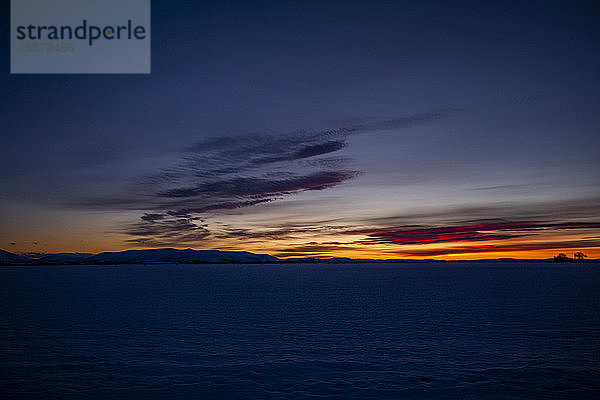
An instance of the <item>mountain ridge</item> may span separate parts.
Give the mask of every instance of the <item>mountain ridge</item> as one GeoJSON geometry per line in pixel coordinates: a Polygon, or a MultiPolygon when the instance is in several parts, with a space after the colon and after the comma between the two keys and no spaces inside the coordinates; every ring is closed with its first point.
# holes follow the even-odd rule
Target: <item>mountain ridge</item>
{"type": "MultiPolygon", "coordinates": [[[[252,264],[277,263],[409,263],[448,262],[448,260],[441,260],[427,259],[423,260],[409,259],[395,259],[391,260],[371,259],[355,259],[343,257],[321,258],[305,257],[282,259],[266,254],[260,254],[243,251],[199,250],[190,249],[162,248],[158,249],[128,250],[117,252],[104,252],[96,254],[84,253],[61,253],[47,254],[36,258],[12,253],[0,249],[0,265],[95,265],[118,264],[229,264],[237,263],[252,264]]],[[[502,258],[500,259],[465,260],[452,260],[452,262],[552,262],[552,259],[522,259],[502,258]]],[[[583,262],[595,262],[599,260],[586,260],[583,262]]]]}
{"type": "Polygon", "coordinates": [[[162,248],[162,249],[129,250],[118,252],[103,252],[98,254],[76,253],[63,253],[51,254],[38,258],[30,258],[0,250],[0,264],[11,265],[59,265],[80,264],[84,265],[111,264],[164,263],[263,263],[281,261],[277,258],[266,254],[258,254],[242,251],[199,250],[187,249],[162,248]]]}

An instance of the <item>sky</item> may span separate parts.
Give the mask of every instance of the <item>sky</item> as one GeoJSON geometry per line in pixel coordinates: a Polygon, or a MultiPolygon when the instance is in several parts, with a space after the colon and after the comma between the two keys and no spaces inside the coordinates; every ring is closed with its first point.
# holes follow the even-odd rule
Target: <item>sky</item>
{"type": "Polygon", "coordinates": [[[170,2],[152,1],[152,72],[148,75],[10,75],[9,70],[9,3],[1,2],[3,53],[0,74],[0,149],[0,249],[17,253],[96,252],[165,247],[251,251],[283,257],[341,257],[394,259],[427,259],[547,258],[558,253],[584,252],[591,258],[600,258],[600,3],[593,1],[536,2],[372,1],[170,2]]]}

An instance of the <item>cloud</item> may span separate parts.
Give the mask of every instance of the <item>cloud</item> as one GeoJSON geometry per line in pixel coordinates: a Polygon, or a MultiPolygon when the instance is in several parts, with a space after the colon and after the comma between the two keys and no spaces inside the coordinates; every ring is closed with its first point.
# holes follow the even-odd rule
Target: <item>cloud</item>
{"type": "Polygon", "coordinates": [[[356,176],[357,171],[320,171],[306,175],[293,176],[283,179],[251,178],[239,177],[202,183],[194,187],[187,187],[172,189],[158,194],[161,196],[171,198],[215,197],[228,198],[232,197],[239,198],[255,198],[259,199],[277,197],[308,190],[323,190],[356,176]]]}
{"type": "MultiPolygon", "coordinates": [[[[301,256],[332,256],[337,252],[360,251],[373,251],[364,246],[377,246],[377,250],[389,255],[418,256],[438,256],[469,253],[506,252],[597,247],[600,243],[598,238],[588,233],[600,231],[600,222],[579,220],[565,221],[535,220],[532,218],[525,220],[511,220],[494,218],[460,221],[445,225],[422,225],[414,224],[370,227],[353,225],[349,222],[327,227],[322,223],[283,227],[278,230],[267,230],[259,231],[248,229],[238,232],[230,232],[227,237],[252,238],[297,239],[308,238],[314,235],[321,238],[328,236],[336,239],[319,243],[311,242],[276,249],[278,257],[301,256]],[[428,248],[418,248],[426,244],[428,248]]],[[[555,204],[555,209],[571,209],[573,202],[555,204]]],[[[398,220],[399,216],[390,219],[382,218],[372,219],[380,223],[398,220]]],[[[579,216],[578,211],[573,214],[579,216]]]]}
{"type": "Polygon", "coordinates": [[[318,144],[310,145],[304,147],[300,149],[294,154],[295,158],[293,159],[301,159],[326,154],[340,150],[346,146],[346,142],[339,140],[331,141],[326,142],[318,144]]]}
{"type": "Polygon", "coordinates": [[[205,226],[201,224],[201,219],[190,215],[174,216],[167,214],[150,214],[146,213],[141,217],[139,222],[133,223],[126,226],[122,232],[126,234],[134,237],[134,239],[129,239],[128,242],[151,246],[178,245],[197,242],[209,236],[209,233],[205,226]]]}
{"type": "Polygon", "coordinates": [[[595,247],[600,245],[598,238],[585,238],[582,233],[600,229],[600,222],[556,222],[534,221],[511,221],[495,219],[484,219],[445,226],[433,226],[411,225],[373,228],[357,228],[350,225],[322,226],[318,224],[311,226],[292,226],[275,230],[256,231],[251,229],[231,230],[223,237],[227,238],[256,239],[299,239],[317,235],[321,237],[329,235],[336,238],[353,238],[349,241],[341,241],[309,242],[275,249],[275,255],[279,257],[308,256],[325,257],[334,255],[337,252],[369,250],[363,246],[379,245],[378,249],[387,255],[392,254],[416,257],[427,256],[438,256],[469,253],[504,252],[595,247]],[[439,245],[439,248],[417,248],[422,245],[439,245]],[[573,239],[564,239],[565,235],[560,233],[574,233],[573,239]],[[357,235],[364,235],[364,239],[356,239],[357,235]],[[382,245],[387,247],[382,251],[382,245]]]}
{"type": "MultiPolygon", "coordinates": [[[[226,228],[222,231],[214,234],[215,238],[226,239],[258,239],[262,240],[267,239],[285,239],[296,238],[301,236],[318,234],[319,235],[325,235],[338,233],[348,229],[349,227],[325,225],[321,225],[317,221],[312,226],[294,226],[276,227],[267,229],[245,228],[226,228]]],[[[324,243],[327,244],[341,244],[339,243],[324,243]]]]}
{"type": "Polygon", "coordinates": [[[159,220],[161,220],[165,218],[165,215],[163,214],[149,213],[145,213],[141,218],[143,221],[152,222],[159,220]]]}
{"type": "Polygon", "coordinates": [[[396,252],[406,256],[440,256],[457,254],[478,253],[503,252],[517,252],[543,250],[553,250],[578,249],[594,247],[600,247],[600,240],[572,240],[568,241],[551,241],[539,243],[527,243],[487,245],[472,245],[462,246],[440,249],[414,249],[396,252]]]}
{"type": "Polygon", "coordinates": [[[355,250],[355,247],[350,245],[348,246],[340,244],[332,244],[309,242],[310,243],[289,246],[284,248],[278,249],[274,256],[279,257],[316,257],[327,256],[331,254],[331,252],[349,250],[355,250]]]}
{"type": "Polygon", "coordinates": [[[404,128],[439,119],[454,111],[437,110],[385,120],[371,121],[319,131],[298,131],[280,135],[251,134],[240,136],[220,137],[198,142],[184,149],[180,161],[172,166],[139,178],[129,190],[119,190],[118,195],[97,197],[76,201],[76,207],[116,210],[138,210],[144,212],[139,221],[124,228],[123,233],[132,237],[136,243],[154,244],[177,239],[186,240],[198,240],[211,235],[205,227],[201,229],[188,216],[209,213],[213,214],[272,202],[299,193],[329,189],[355,178],[362,172],[348,167],[350,159],[339,154],[347,146],[349,135],[404,128]],[[184,233],[194,234],[187,237],[184,233]]]}
{"type": "Polygon", "coordinates": [[[200,142],[187,149],[183,164],[173,169],[168,169],[153,178],[160,180],[164,178],[171,179],[187,172],[199,176],[207,174],[227,175],[232,174],[237,175],[250,171],[259,171],[263,168],[291,165],[296,161],[337,152],[347,146],[347,135],[336,133],[332,131],[325,131],[314,133],[294,133],[279,135],[263,135],[259,134],[221,138],[200,142]]]}
{"type": "Polygon", "coordinates": [[[400,245],[407,245],[441,243],[445,243],[461,241],[488,241],[512,239],[522,237],[528,234],[545,230],[596,229],[600,228],[600,223],[573,223],[515,222],[508,221],[494,222],[484,220],[478,222],[461,225],[438,227],[426,227],[416,226],[394,227],[372,231],[364,230],[354,232],[367,234],[367,238],[362,242],[367,244],[388,243],[400,245]]]}
{"type": "Polygon", "coordinates": [[[423,224],[431,222],[431,225],[440,225],[453,226],[464,224],[483,222],[520,221],[531,221],[545,223],[552,221],[589,221],[591,216],[600,214],[600,197],[577,198],[565,200],[553,201],[498,203],[444,207],[433,209],[417,209],[400,214],[356,219],[360,225],[388,227],[401,226],[408,226],[416,223],[423,224]]]}
{"type": "MultiPolygon", "coordinates": [[[[211,236],[207,229],[199,233],[195,224],[186,218],[179,220],[174,217],[220,212],[268,203],[287,196],[308,191],[319,191],[334,187],[357,176],[359,171],[341,168],[340,163],[296,164],[298,160],[317,160],[320,156],[340,150],[346,146],[345,140],[333,140],[310,137],[295,136],[271,139],[248,137],[234,141],[217,140],[194,149],[194,155],[186,157],[181,165],[142,180],[140,186],[147,195],[141,197],[142,201],[138,208],[150,210],[141,217],[140,221],[125,229],[123,233],[135,237],[129,241],[149,246],[156,246],[204,239],[211,236]],[[185,231],[194,235],[183,235],[185,231]]],[[[123,204],[117,200],[115,204],[123,204]]]]}
{"type": "MultiPolygon", "coordinates": [[[[344,167],[350,159],[343,157],[324,157],[340,151],[347,146],[349,135],[404,128],[438,119],[451,114],[455,110],[436,110],[385,120],[367,122],[318,131],[301,131],[278,135],[264,135],[258,134],[217,138],[199,142],[187,148],[183,163],[177,166],[145,178],[142,183],[152,186],[162,186],[155,194],[164,199],[186,199],[182,207],[188,210],[214,211],[220,209],[220,204],[241,207],[257,204],[253,201],[265,202],[304,191],[328,189],[355,177],[361,172],[344,167]]],[[[174,201],[168,207],[177,207],[174,201]]]]}
{"type": "Polygon", "coordinates": [[[118,194],[101,196],[73,201],[71,205],[75,207],[108,210],[137,210],[149,212],[174,210],[178,207],[216,212],[222,203],[224,210],[234,207],[245,207],[273,200],[278,197],[309,190],[320,190],[333,187],[357,176],[360,172],[346,166],[351,159],[338,155],[330,157],[347,147],[350,135],[405,128],[439,119],[452,114],[456,110],[434,110],[385,120],[366,121],[336,128],[317,131],[306,130],[274,135],[256,133],[237,136],[224,136],[197,142],[183,149],[180,161],[171,166],[137,178],[136,184],[127,189],[119,188],[118,194]]]}
{"type": "Polygon", "coordinates": [[[255,134],[239,136],[220,137],[199,142],[187,148],[188,155],[184,164],[177,168],[165,171],[154,178],[159,179],[164,178],[171,179],[186,169],[202,174],[210,173],[223,174],[239,174],[249,170],[254,170],[263,166],[281,163],[288,163],[313,157],[326,155],[341,150],[347,146],[347,140],[350,135],[368,133],[387,130],[408,128],[415,125],[434,121],[452,114],[457,110],[435,110],[384,120],[369,121],[318,131],[311,131],[307,130],[275,135],[255,134]]]}
{"type": "Polygon", "coordinates": [[[245,201],[220,201],[213,204],[209,204],[198,206],[191,205],[186,208],[180,208],[185,206],[185,203],[179,203],[179,208],[174,211],[170,211],[173,215],[193,213],[205,213],[215,211],[231,210],[255,205],[263,203],[267,203],[273,200],[269,198],[262,199],[253,200],[245,201]]]}

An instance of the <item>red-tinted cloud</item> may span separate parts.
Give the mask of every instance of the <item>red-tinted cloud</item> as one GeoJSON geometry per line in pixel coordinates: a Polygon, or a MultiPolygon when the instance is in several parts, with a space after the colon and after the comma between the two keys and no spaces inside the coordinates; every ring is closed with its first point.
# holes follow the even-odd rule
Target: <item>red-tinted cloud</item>
{"type": "Polygon", "coordinates": [[[417,256],[426,257],[473,253],[512,252],[518,252],[542,250],[563,249],[578,249],[594,247],[600,247],[600,240],[574,240],[567,241],[536,243],[510,244],[505,245],[499,244],[495,245],[484,245],[462,246],[440,249],[407,250],[397,253],[407,256],[417,256]]]}
{"type": "Polygon", "coordinates": [[[387,228],[371,231],[359,231],[354,233],[363,233],[369,237],[362,242],[371,244],[380,243],[390,243],[402,245],[408,245],[442,243],[466,241],[488,241],[512,239],[540,231],[572,229],[600,229],[600,223],[548,223],[527,221],[523,222],[510,222],[506,221],[496,222],[487,222],[483,221],[462,225],[442,227],[430,227],[412,226],[387,228]]]}

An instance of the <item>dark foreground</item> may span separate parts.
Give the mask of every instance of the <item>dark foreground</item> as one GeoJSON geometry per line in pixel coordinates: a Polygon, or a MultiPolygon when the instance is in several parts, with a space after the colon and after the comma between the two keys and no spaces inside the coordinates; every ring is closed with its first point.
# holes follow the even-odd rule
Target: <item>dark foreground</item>
{"type": "Polygon", "coordinates": [[[174,398],[262,399],[266,398],[375,399],[600,399],[600,268],[599,264],[496,263],[422,264],[154,265],[0,267],[0,392],[7,398],[155,399],[174,398]]]}

